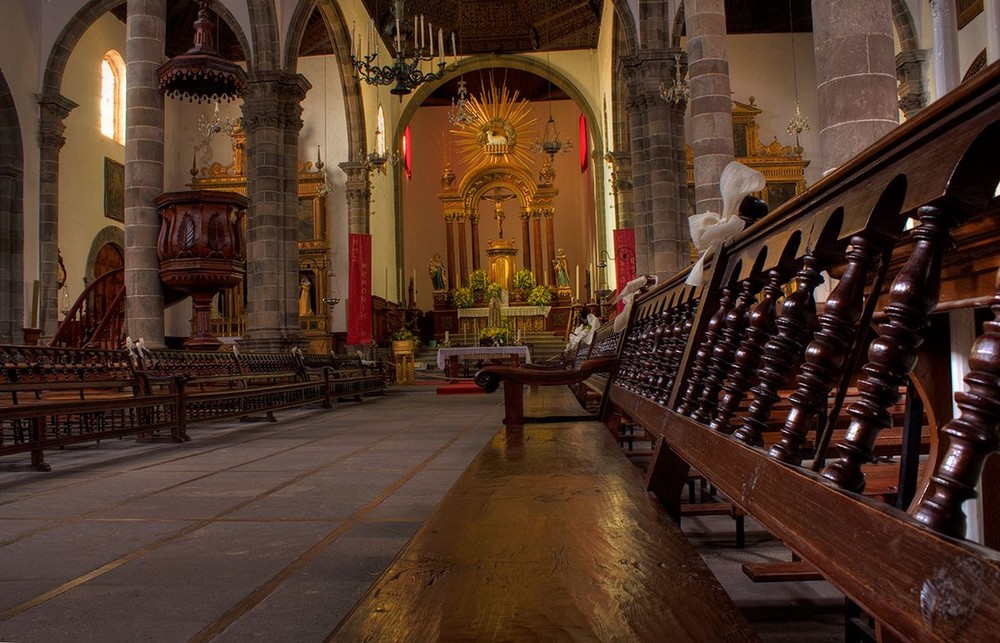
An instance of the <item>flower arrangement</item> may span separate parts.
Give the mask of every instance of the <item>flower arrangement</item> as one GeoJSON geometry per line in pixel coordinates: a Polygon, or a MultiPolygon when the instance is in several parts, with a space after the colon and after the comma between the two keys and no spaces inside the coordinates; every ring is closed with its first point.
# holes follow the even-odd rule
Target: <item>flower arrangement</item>
{"type": "Polygon", "coordinates": [[[485,269],[481,269],[474,270],[469,276],[469,287],[474,295],[477,295],[485,293],[488,283],[488,277],[485,269]]]}
{"type": "Polygon", "coordinates": [[[494,299],[503,299],[503,289],[500,284],[493,282],[489,282],[486,287],[485,293],[487,302],[491,301],[494,299]]]}
{"type": "Polygon", "coordinates": [[[510,335],[510,330],[506,327],[488,326],[481,331],[480,336],[480,341],[495,345],[505,345],[509,343],[510,335]]]}
{"type": "Polygon", "coordinates": [[[468,287],[461,287],[454,290],[452,294],[452,302],[456,308],[468,308],[474,306],[474,296],[471,289],[468,287]]]}
{"type": "Polygon", "coordinates": [[[545,285],[538,285],[532,289],[528,295],[527,300],[528,304],[534,306],[547,306],[551,304],[552,294],[550,290],[545,285]]]}
{"type": "Polygon", "coordinates": [[[512,283],[513,287],[526,293],[532,290],[536,286],[534,275],[531,270],[521,269],[514,272],[512,283]]]}
{"type": "Polygon", "coordinates": [[[393,332],[392,336],[392,340],[397,341],[414,341],[416,338],[413,332],[403,326],[393,332]]]}

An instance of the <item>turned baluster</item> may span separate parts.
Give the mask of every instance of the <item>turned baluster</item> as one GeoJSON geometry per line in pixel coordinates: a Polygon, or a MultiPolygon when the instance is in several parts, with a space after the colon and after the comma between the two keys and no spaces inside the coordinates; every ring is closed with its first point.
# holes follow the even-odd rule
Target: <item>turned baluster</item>
{"type": "MultiPolygon", "coordinates": [[[[767,273],[768,281],[763,290],[763,297],[750,309],[748,325],[745,336],[736,353],[734,367],[722,386],[724,393],[721,399],[715,416],[710,425],[711,429],[724,433],[732,432],[732,419],[753,382],[753,378],[759,366],[765,343],[775,332],[775,316],[778,298],[782,295],[781,286],[784,281],[783,273],[775,268],[767,273]]],[[[742,432],[741,440],[756,446],[762,446],[763,442],[761,438],[753,439],[752,433],[742,432]]]]}
{"type": "Polygon", "coordinates": [[[706,423],[714,416],[718,401],[718,396],[724,382],[732,367],[732,360],[741,342],[749,320],[749,309],[761,287],[761,283],[755,279],[747,278],[741,284],[741,291],[736,304],[727,315],[719,340],[714,347],[709,363],[708,371],[698,408],[690,415],[693,419],[706,423]]]}
{"type": "Polygon", "coordinates": [[[632,372],[633,372],[639,333],[640,333],[640,326],[637,322],[632,328],[626,337],[622,351],[620,361],[620,365],[616,377],[616,382],[625,389],[629,389],[629,379],[632,372]]]}
{"type": "Polygon", "coordinates": [[[659,400],[663,395],[664,386],[669,377],[669,362],[675,346],[675,329],[681,318],[680,306],[674,306],[670,310],[665,322],[657,355],[655,368],[649,397],[655,401],[659,400]]]}
{"type": "Polygon", "coordinates": [[[1000,348],[1000,272],[996,283],[998,288],[991,301],[990,307],[995,319],[984,323],[983,333],[974,341],[969,357],[970,373],[963,378],[968,390],[954,393],[960,413],[939,430],[948,438],[940,440],[947,448],[926,489],[910,513],[920,522],[944,534],[959,538],[965,535],[967,518],[962,508],[965,501],[977,497],[976,486],[981,476],[986,458],[1000,450],[1000,348]]]}
{"type": "Polygon", "coordinates": [[[860,398],[848,408],[851,421],[843,442],[837,445],[841,457],[827,467],[821,474],[843,488],[859,492],[865,488],[865,478],[861,470],[862,463],[874,462],[873,448],[879,433],[892,425],[891,409],[900,399],[899,388],[907,384],[907,379],[917,360],[916,350],[923,342],[921,331],[930,324],[928,316],[939,300],[941,260],[945,251],[954,245],[949,231],[959,223],[957,218],[937,208],[926,206],[919,209],[919,225],[909,233],[915,240],[914,249],[891,286],[884,312],[888,320],[878,326],[878,336],[868,349],[868,362],[862,369],[865,376],[858,384],[860,398]]]}
{"type": "Polygon", "coordinates": [[[672,327],[670,310],[665,308],[657,314],[655,319],[649,356],[649,368],[644,374],[644,385],[642,393],[644,397],[653,398],[662,377],[663,357],[669,342],[672,327]]]}
{"type": "Polygon", "coordinates": [[[727,286],[722,289],[722,297],[719,302],[719,307],[708,323],[706,329],[703,340],[700,344],[692,366],[690,379],[685,390],[682,403],[678,409],[679,414],[688,416],[698,407],[703,383],[708,373],[708,362],[711,356],[715,344],[719,337],[727,315],[733,304],[733,290],[727,286]]]}
{"type": "Polygon", "coordinates": [[[804,257],[803,266],[795,277],[796,289],[785,298],[781,306],[781,312],[775,323],[776,333],[765,345],[761,360],[763,365],[758,372],[758,384],[751,389],[754,396],[741,426],[736,432],[736,437],[749,444],[759,444],[774,404],[780,399],[779,390],[785,384],[800,361],[809,332],[809,325],[816,312],[814,290],[823,280],[821,275],[822,263],[814,254],[808,254],[804,257]]]}
{"type": "Polygon", "coordinates": [[[685,349],[687,337],[693,324],[693,303],[689,301],[678,308],[678,317],[672,331],[672,344],[666,365],[666,375],[658,397],[656,401],[661,404],[666,404],[668,400],[675,381],[681,358],[685,349]]]}
{"type": "Polygon", "coordinates": [[[827,405],[827,398],[837,376],[843,368],[857,332],[856,325],[862,313],[865,279],[868,270],[877,255],[876,245],[859,235],[851,239],[847,252],[847,264],[839,283],[829,296],[823,312],[818,318],[820,328],[816,331],[813,341],[808,344],[795,391],[789,398],[792,406],[781,433],[781,440],[769,449],[769,453],[778,460],[800,465],[802,459],[800,448],[820,412],[827,405]]]}

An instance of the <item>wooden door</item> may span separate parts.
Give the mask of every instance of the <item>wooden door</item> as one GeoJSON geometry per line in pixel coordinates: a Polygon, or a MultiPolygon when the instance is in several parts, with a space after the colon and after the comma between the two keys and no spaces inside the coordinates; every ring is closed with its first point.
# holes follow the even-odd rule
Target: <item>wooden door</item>
{"type": "MultiPolygon", "coordinates": [[[[93,310],[91,312],[94,319],[100,321],[109,310],[112,302],[118,292],[124,286],[124,273],[120,273],[117,277],[111,279],[106,283],[96,287],[92,301],[93,310]]],[[[95,278],[113,270],[124,267],[124,260],[122,250],[113,244],[105,244],[98,252],[94,262],[93,273],[95,278]]]]}

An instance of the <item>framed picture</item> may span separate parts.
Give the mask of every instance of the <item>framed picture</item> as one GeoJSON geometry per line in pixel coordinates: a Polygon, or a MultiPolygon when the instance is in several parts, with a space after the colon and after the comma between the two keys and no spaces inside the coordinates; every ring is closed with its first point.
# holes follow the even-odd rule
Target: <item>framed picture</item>
{"type": "Polygon", "coordinates": [[[110,158],[105,157],[104,172],[104,212],[106,217],[124,224],[124,165],[110,158]]]}
{"type": "Polygon", "coordinates": [[[983,11],[983,0],[956,0],[958,17],[958,28],[961,29],[983,11]]]}

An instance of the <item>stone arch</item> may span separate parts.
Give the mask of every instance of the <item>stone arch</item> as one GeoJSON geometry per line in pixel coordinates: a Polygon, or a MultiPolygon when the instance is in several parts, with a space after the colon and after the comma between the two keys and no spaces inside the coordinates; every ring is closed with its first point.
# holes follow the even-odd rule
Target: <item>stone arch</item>
{"type": "Polygon", "coordinates": [[[367,138],[363,104],[359,82],[354,76],[349,57],[350,45],[350,37],[344,17],[337,3],[332,0],[302,0],[296,8],[291,20],[287,36],[284,55],[286,72],[295,73],[297,67],[298,53],[305,30],[313,10],[318,7],[330,36],[338,69],[345,101],[345,110],[347,117],[346,129],[348,133],[349,159],[353,161],[360,161],[367,152],[366,143],[367,138]]]}
{"type": "Polygon", "coordinates": [[[629,0],[613,0],[613,5],[614,13],[621,26],[625,44],[626,46],[625,51],[636,51],[639,47],[639,40],[637,30],[637,22],[633,13],[629,0]]]}
{"type": "Polygon", "coordinates": [[[684,4],[682,1],[678,6],[673,22],[673,26],[670,37],[670,46],[676,48],[681,48],[681,35],[684,31],[685,27],[685,9],[684,4]]]}
{"type": "Polygon", "coordinates": [[[892,19],[895,30],[903,52],[914,51],[918,49],[918,38],[915,24],[911,13],[907,5],[906,0],[891,0],[892,19]]]}
{"type": "MultiPolygon", "coordinates": [[[[67,62],[78,41],[97,19],[120,5],[125,4],[126,0],[89,0],[74,16],[63,29],[54,42],[45,67],[42,85],[42,94],[58,94],[61,89],[61,83],[67,62]]],[[[253,51],[247,38],[236,19],[222,3],[216,2],[211,6],[212,11],[231,28],[246,56],[248,69],[253,69],[253,51]]]]}
{"type": "MultiPolygon", "coordinates": [[[[273,0],[247,0],[247,4],[254,47],[253,52],[253,57],[256,62],[256,69],[260,71],[281,69],[281,57],[278,19],[273,0]]],[[[216,2],[212,7],[219,6],[216,2]]]]}
{"type": "Polygon", "coordinates": [[[14,101],[2,71],[0,71],[0,343],[12,343],[20,341],[20,330],[24,323],[23,267],[24,259],[23,173],[23,148],[19,122],[14,101]]]}

